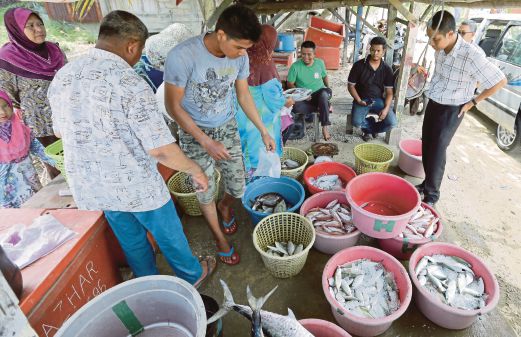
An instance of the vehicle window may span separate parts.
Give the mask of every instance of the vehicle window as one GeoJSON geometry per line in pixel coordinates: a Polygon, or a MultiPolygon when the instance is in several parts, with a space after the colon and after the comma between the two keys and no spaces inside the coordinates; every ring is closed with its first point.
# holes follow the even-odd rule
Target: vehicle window
{"type": "Polygon", "coordinates": [[[503,36],[502,40],[496,53],[495,54],[495,58],[499,60],[521,66],[521,26],[510,26],[503,36]]]}

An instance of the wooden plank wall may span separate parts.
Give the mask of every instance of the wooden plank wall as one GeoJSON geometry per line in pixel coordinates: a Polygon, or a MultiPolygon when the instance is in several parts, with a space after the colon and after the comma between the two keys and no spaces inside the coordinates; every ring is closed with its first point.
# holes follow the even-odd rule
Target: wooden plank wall
{"type": "Polygon", "coordinates": [[[74,3],[51,3],[45,2],[44,5],[50,19],[61,21],[71,22],[94,23],[100,22],[103,16],[98,2],[96,2],[90,10],[85,17],[79,20],[75,14],[73,9],[74,3]]]}

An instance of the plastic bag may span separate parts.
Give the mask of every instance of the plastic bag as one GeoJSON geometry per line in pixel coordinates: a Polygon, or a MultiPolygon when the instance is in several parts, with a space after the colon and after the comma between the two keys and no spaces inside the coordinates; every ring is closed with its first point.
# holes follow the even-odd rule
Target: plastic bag
{"type": "Polygon", "coordinates": [[[12,226],[4,236],[0,237],[0,244],[5,251],[9,259],[15,263],[21,269],[53,251],[58,247],[76,235],[77,233],[69,229],[60,223],[56,218],[49,214],[45,214],[35,219],[31,225],[27,226],[23,224],[19,224],[12,226]]]}
{"type": "Polygon", "coordinates": [[[293,118],[291,114],[291,108],[290,108],[283,106],[281,110],[281,131],[282,131],[286,130],[289,126],[293,124],[294,122],[293,118]]]}
{"type": "Polygon", "coordinates": [[[263,146],[259,151],[258,161],[258,165],[256,170],[252,176],[267,176],[275,178],[279,178],[281,173],[281,165],[280,158],[277,153],[273,152],[268,152],[263,146]]]}

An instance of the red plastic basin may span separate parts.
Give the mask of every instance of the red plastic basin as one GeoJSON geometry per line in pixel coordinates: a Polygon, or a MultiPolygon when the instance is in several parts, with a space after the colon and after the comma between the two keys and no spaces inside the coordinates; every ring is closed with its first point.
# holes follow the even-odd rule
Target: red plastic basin
{"type": "MultiPolygon", "coordinates": [[[[425,316],[434,323],[442,327],[449,329],[464,329],[473,324],[478,316],[488,313],[495,308],[498,303],[500,295],[499,290],[499,286],[496,278],[492,272],[479,257],[468,251],[453,244],[433,242],[425,245],[417,249],[412,255],[409,262],[409,273],[414,286],[414,296],[416,305],[425,316]],[[472,265],[472,269],[476,276],[483,278],[486,292],[488,296],[485,307],[474,310],[466,310],[452,307],[443,303],[437,298],[433,296],[423,287],[419,283],[414,271],[418,262],[422,257],[435,255],[440,254],[460,257],[472,265]]],[[[501,334],[498,330],[498,336],[501,334]]]]}
{"type": "Polygon", "coordinates": [[[338,175],[343,183],[343,188],[347,185],[350,180],[357,176],[354,170],[348,166],[344,164],[336,162],[324,162],[312,165],[307,168],[304,173],[304,180],[308,190],[312,194],[313,194],[325,191],[311,184],[309,180],[311,178],[316,178],[322,175],[338,175]]]}
{"type": "Polygon", "coordinates": [[[403,178],[391,174],[378,172],[372,172],[363,174],[352,179],[348,184],[346,188],[347,199],[351,207],[354,225],[363,233],[374,238],[384,239],[396,237],[402,232],[412,215],[416,212],[420,205],[420,195],[414,186],[403,178]]]}
{"type": "Polygon", "coordinates": [[[405,311],[410,303],[412,295],[412,285],[405,269],[400,262],[390,255],[376,248],[365,246],[357,246],[342,250],[336,254],[327,262],[322,275],[322,285],[325,296],[331,307],[332,312],[339,325],[352,334],[359,336],[375,336],[383,333],[391,326],[392,322],[400,317],[405,311]],[[396,284],[399,291],[400,306],[399,309],[390,315],[385,317],[374,319],[358,317],[352,314],[333,298],[329,290],[329,284],[328,279],[332,277],[336,270],[337,266],[363,258],[382,263],[385,269],[394,274],[396,284]]]}
{"type": "MultiPolygon", "coordinates": [[[[379,239],[378,241],[379,245],[383,250],[397,258],[403,260],[408,260],[411,256],[414,251],[421,246],[430,242],[437,240],[443,231],[443,226],[441,218],[438,223],[438,227],[437,229],[430,238],[427,238],[415,240],[405,240],[399,236],[389,239],[379,239]]],[[[432,212],[434,216],[439,218],[439,214],[433,208],[423,202],[422,205],[423,207],[428,209],[432,212]]]]}
{"type": "MultiPolygon", "coordinates": [[[[316,238],[313,247],[319,251],[328,254],[334,254],[343,249],[356,245],[361,234],[360,230],[356,230],[352,232],[344,235],[329,235],[326,233],[316,231],[316,238]]],[[[309,198],[305,200],[300,209],[300,214],[304,216],[308,213],[310,209],[317,207],[324,207],[333,200],[339,200],[340,203],[348,204],[346,196],[343,191],[325,191],[313,195],[309,198]]]]}
{"type": "Polygon", "coordinates": [[[422,141],[415,139],[403,139],[399,144],[400,151],[399,156],[398,165],[402,171],[409,175],[420,178],[424,178],[425,174],[422,161],[422,141]]]}

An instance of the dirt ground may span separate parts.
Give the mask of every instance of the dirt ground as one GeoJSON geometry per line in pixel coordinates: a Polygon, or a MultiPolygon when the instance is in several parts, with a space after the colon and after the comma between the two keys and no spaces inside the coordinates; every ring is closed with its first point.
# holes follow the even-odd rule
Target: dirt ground
{"type": "MultiPolygon", "coordinates": [[[[445,175],[441,189],[441,198],[437,205],[446,226],[445,237],[452,242],[480,256],[495,273],[501,288],[501,299],[498,308],[507,319],[518,335],[521,335],[521,256],[520,252],[521,244],[520,222],[521,208],[520,198],[521,192],[521,150],[517,149],[509,153],[502,152],[495,144],[495,123],[474,109],[466,115],[448,150],[445,175]]],[[[353,143],[362,143],[361,138],[345,134],[346,111],[342,111],[346,101],[352,100],[346,89],[348,69],[328,72],[334,93],[333,104],[335,108],[332,118],[332,130],[334,142],[339,145],[340,153],[334,160],[351,164],[355,163],[352,151],[353,143]]],[[[420,138],[423,116],[412,116],[405,114],[399,117],[402,130],[402,138],[420,138]]],[[[308,148],[311,143],[306,139],[287,143],[287,145],[308,148]]],[[[414,184],[421,182],[418,178],[403,176],[414,184]]],[[[383,137],[373,141],[383,143],[383,137]]],[[[394,146],[393,151],[398,155],[398,149],[394,146]]],[[[397,173],[404,175],[397,167],[397,173]]],[[[392,165],[397,165],[396,158],[392,165]]]]}

